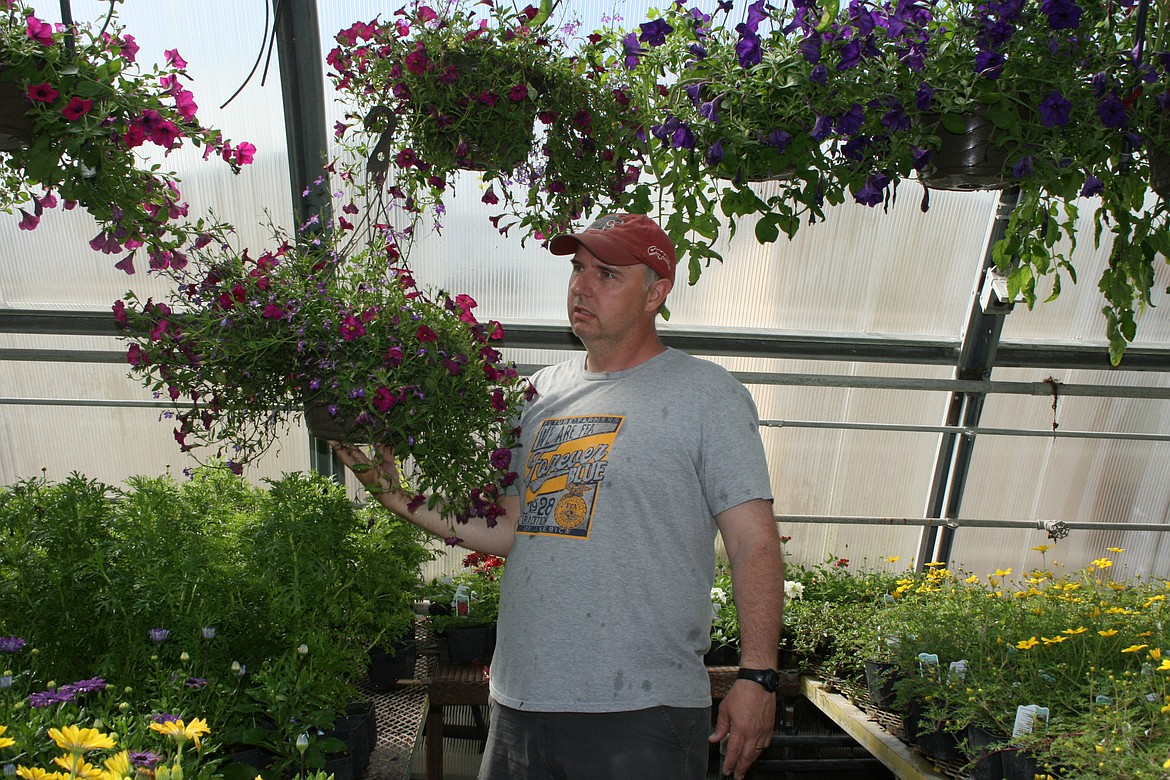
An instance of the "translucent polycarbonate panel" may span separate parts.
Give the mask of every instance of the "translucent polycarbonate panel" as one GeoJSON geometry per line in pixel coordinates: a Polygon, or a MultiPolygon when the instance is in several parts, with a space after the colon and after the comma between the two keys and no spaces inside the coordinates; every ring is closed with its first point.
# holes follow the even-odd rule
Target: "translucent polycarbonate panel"
{"type": "MultiPolygon", "coordinates": [[[[1054,420],[1060,433],[1088,432],[1118,434],[1112,439],[1039,436],[979,436],[960,514],[964,517],[1037,521],[1050,520],[1110,523],[1110,530],[1075,529],[1046,554],[1046,563],[1076,569],[1106,555],[1108,547],[1126,548],[1124,563],[1134,572],[1170,576],[1170,544],[1164,532],[1126,530],[1127,523],[1156,524],[1170,529],[1170,482],[1166,479],[1170,442],[1139,440],[1138,434],[1170,438],[1170,407],[1165,399],[1058,397],[1054,414],[1051,396],[993,396],[988,399],[981,426],[1051,432],[1054,420]]],[[[977,567],[1036,566],[1034,546],[1050,543],[1044,530],[1011,533],[960,529],[956,536],[955,560],[977,567]]],[[[1132,372],[1069,371],[1055,374],[1058,380],[1070,385],[1170,388],[1170,375],[1132,372]]],[[[1055,373],[1022,370],[996,371],[997,380],[1038,382],[1055,373]]]]}
{"type": "MultiPolygon", "coordinates": [[[[0,486],[43,474],[52,481],[62,480],[73,472],[117,486],[133,475],[155,476],[168,472],[180,477],[184,469],[198,464],[189,454],[181,453],[172,433],[174,426],[161,409],[108,405],[111,400],[151,401],[150,393],[126,378],[125,365],[40,362],[4,362],[0,380],[0,486]],[[71,401],[76,403],[52,404],[14,403],[15,400],[71,401]],[[81,405],[89,401],[100,405],[81,405]]],[[[309,467],[309,437],[299,420],[261,462],[248,468],[245,476],[254,481],[309,467]]]]}

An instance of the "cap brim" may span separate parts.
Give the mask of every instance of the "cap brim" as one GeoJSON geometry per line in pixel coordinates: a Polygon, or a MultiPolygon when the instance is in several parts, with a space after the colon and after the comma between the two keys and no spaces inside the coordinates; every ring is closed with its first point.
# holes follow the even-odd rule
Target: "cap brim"
{"type": "Polygon", "coordinates": [[[570,234],[564,234],[553,237],[549,244],[549,249],[552,254],[557,255],[566,255],[575,253],[579,243],[577,236],[570,234]]]}

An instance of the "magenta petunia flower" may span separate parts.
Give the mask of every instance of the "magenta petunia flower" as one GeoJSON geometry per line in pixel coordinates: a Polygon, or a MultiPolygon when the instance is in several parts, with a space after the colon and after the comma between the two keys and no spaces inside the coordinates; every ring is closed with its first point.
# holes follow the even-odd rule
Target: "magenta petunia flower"
{"type": "Polygon", "coordinates": [[[26,93],[29,99],[35,102],[50,103],[56,99],[59,93],[48,81],[43,83],[29,86],[26,93]]]}
{"type": "Polygon", "coordinates": [[[137,44],[135,39],[132,35],[124,34],[114,39],[114,44],[119,47],[119,53],[127,62],[134,63],[140,48],[137,44]]]}
{"type": "Polygon", "coordinates": [[[182,89],[177,89],[173,94],[175,101],[176,109],[181,116],[188,120],[193,120],[196,116],[198,108],[192,92],[182,89]]]}
{"type": "Polygon", "coordinates": [[[420,342],[433,342],[438,340],[438,337],[436,333],[426,325],[420,325],[416,332],[416,336],[420,342]]]}
{"type": "Polygon", "coordinates": [[[166,62],[173,67],[180,69],[186,68],[188,64],[178,53],[177,49],[172,49],[168,50],[164,50],[164,54],[166,62]]]}
{"type": "Polygon", "coordinates": [[[240,165],[245,165],[253,163],[256,148],[252,143],[245,141],[237,145],[234,154],[235,162],[240,165]]]}
{"type": "Polygon", "coordinates": [[[26,33],[29,38],[38,43],[50,47],[53,43],[53,28],[51,24],[42,21],[36,18],[34,14],[29,14],[26,18],[26,33]]]}
{"type": "Polygon", "coordinates": [[[39,225],[40,217],[31,214],[23,209],[20,209],[22,216],[21,220],[19,224],[19,229],[29,231],[33,230],[39,225]]]}
{"type": "Polygon", "coordinates": [[[75,121],[79,119],[90,111],[93,105],[93,99],[86,99],[74,96],[62,110],[62,114],[68,121],[75,121]]]}

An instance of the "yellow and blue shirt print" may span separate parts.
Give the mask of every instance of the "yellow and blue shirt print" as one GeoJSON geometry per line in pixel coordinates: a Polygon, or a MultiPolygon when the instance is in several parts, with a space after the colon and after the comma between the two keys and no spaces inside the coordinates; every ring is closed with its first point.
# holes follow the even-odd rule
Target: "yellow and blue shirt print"
{"type": "Polygon", "coordinates": [[[606,467],[618,433],[624,420],[623,416],[594,415],[545,419],[541,422],[528,453],[522,514],[517,529],[518,533],[566,536],[588,538],[596,504],[604,479],[606,467]]]}

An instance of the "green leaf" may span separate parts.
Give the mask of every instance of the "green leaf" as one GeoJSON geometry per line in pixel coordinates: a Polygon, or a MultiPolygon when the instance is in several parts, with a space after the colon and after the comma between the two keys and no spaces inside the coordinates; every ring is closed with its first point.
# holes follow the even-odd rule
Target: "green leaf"
{"type": "Polygon", "coordinates": [[[764,244],[769,243],[774,243],[779,237],[778,215],[770,213],[763,216],[757,223],[755,227],[755,234],[757,241],[764,244]]]}

